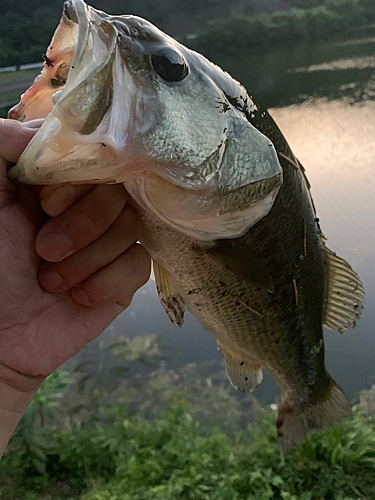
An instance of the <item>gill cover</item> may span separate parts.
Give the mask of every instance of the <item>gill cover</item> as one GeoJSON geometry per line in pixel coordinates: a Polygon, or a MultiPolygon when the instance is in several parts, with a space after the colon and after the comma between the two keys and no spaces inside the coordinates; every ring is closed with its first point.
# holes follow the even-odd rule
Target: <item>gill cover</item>
{"type": "Polygon", "coordinates": [[[9,175],[20,182],[36,184],[122,182],[136,202],[170,226],[198,240],[238,237],[270,211],[282,181],[282,173],[273,144],[248,121],[245,114],[235,106],[229,96],[247,103],[256,111],[256,107],[241,86],[228,75],[198,54],[189,50],[143,19],[133,16],[110,16],[87,5],[81,0],[65,1],[62,18],[48,49],[43,70],[32,86],[21,98],[21,102],[10,113],[10,117],[24,121],[47,113],[46,120],[9,175]],[[68,66],[67,78],[60,77],[68,66]]]}

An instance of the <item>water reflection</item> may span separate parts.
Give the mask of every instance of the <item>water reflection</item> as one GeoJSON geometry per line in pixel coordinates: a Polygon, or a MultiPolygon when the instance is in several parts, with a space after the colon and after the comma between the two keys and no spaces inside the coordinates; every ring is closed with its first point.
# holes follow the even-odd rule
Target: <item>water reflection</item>
{"type": "MultiPolygon", "coordinates": [[[[375,102],[364,105],[348,106],[345,101],[310,100],[303,104],[272,109],[271,113],[306,168],[322,229],[328,240],[328,246],[348,261],[359,274],[366,290],[366,301],[361,320],[355,330],[345,337],[327,330],[325,336],[327,369],[343,388],[349,397],[355,398],[355,394],[368,386],[368,378],[375,370],[375,337],[374,333],[375,315],[375,225],[372,217],[375,212],[375,181],[374,170],[375,148],[375,102]]],[[[199,362],[208,359],[220,359],[221,355],[216,349],[216,342],[199,324],[195,319],[188,315],[181,331],[171,325],[159,303],[153,282],[150,283],[138,293],[131,307],[115,323],[115,329],[124,329],[127,334],[154,333],[171,347],[165,353],[169,358],[168,366],[176,369],[188,362],[199,362]]],[[[255,393],[260,400],[272,402],[279,392],[272,379],[267,375],[255,393]]]]}
{"type": "Polygon", "coordinates": [[[340,100],[344,97],[352,103],[374,98],[375,85],[374,80],[374,66],[375,40],[373,36],[365,37],[366,33],[361,33],[357,36],[351,33],[338,39],[300,42],[297,46],[287,46],[273,47],[272,50],[263,51],[258,48],[249,48],[236,58],[219,58],[215,61],[241,82],[245,87],[253,92],[254,96],[269,107],[279,107],[306,101],[309,97],[320,98],[327,98],[331,100],[340,100]],[[313,72],[307,69],[314,68],[313,72]]]}
{"type": "Polygon", "coordinates": [[[375,102],[370,102],[349,106],[345,99],[340,101],[315,100],[311,99],[301,105],[295,105],[271,110],[272,114],[287,138],[296,154],[301,160],[306,168],[311,185],[312,193],[324,234],[328,239],[327,245],[347,260],[360,275],[366,291],[366,300],[361,319],[356,329],[343,338],[334,333],[327,331],[325,336],[326,344],[326,358],[328,370],[348,394],[352,396],[368,385],[368,378],[375,370],[375,337],[374,333],[375,314],[374,310],[375,284],[375,224],[373,218],[375,211],[375,102]]]}
{"type": "Polygon", "coordinates": [[[364,57],[356,57],[339,59],[319,64],[312,65],[308,67],[304,67],[289,69],[288,72],[294,72],[298,73],[303,72],[326,71],[332,71],[353,69],[357,69],[361,70],[369,68],[375,68],[375,56],[368,56],[364,57]]]}

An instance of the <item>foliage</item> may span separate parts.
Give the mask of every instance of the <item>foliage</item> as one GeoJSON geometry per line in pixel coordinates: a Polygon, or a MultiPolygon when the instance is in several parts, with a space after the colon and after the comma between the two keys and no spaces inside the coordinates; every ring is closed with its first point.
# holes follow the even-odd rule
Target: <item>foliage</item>
{"type": "Polygon", "coordinates": [[[214,57],[218,54],[231,54],[251,47],[273,45],[284,43],[291,43],[308,38],[319,38],[360,26],[368,24],[373,22],[375,13],[375,5],[368,0],[327,0],[319,5],[308,8],[292,8],[286,11],[280,11],[269,13],[262,13],[251,17],[245,16],[231,16],[210,21],[205,29],[192,39],[187,38],[183,40],[186,44],[210,57],[214,57]]]}
{"type": "Polygon", "coordinates": [[[361,391],[359,395],[359,403],[362,410],[367,414],[375,416],[375,384],[373,383],[370,389],[361,391]]]}
{"type": "MultiPolygon", "coordinates": [[[[107,12],[117,14],[129,13],[144,17],[172,36],[182,36],[192,34],[195,38],[188,37],[185,41],[194,48],[211,56],[224,51],[230,53],[248,46],[273,44],[293,41],[308,37],[319,37],[337,31],[344,31],[352,27],[373,22],[375,11],[374,0],[268,0],[264,2],[253,0],[189,0],[162,0],[158,2],[151,0],[129,0],[124,4],[123,0],[89,0],[90,4],[107,12]]],[[[61,16],[62,0],[28,0],[28,2],[15,2],[11,0],[1,0],[0,46],[0,66],[5,66],[41,60],[41,56],[45,51],[61,16]]]]}
{"type": "MultiPolygon", "coordinates": [[[[347,500],[375,498],[375,418],[356,409],[353,419],[323,432],[313,432],[300,444],[292,448],[281,461],[276,441],[275,412],[270,409],[260,409],[252,396],[244,396],[233,390],[216,370],[215,363],[190,364],[176,372],[167,369],[160,359],[158,346],[153,336],[145,336],[132,340],[122,337],[100,344],[99,368],[94,378],[89,358],[70,364],[71,374],[61,369],[49,377],[38,392],[15,433],[0,464],[0,498],[16,500],[183,500],[347,500]],[[122,379],[112,376],[113,387],[106,379],[116,367],[122,367],[122,379]],[[147,368],[144,374],[132,375],[135,365],[141,362],[147,368]],[[79,409],[78,400],[84,405],[92,406],[90,411],[79,409]]],[[[365,409],[372,394],[371,390],[360,394],[365,409]]]]}
{"type": "Polygon", "coordinates": [[[72,382],[66,371],[60,370],[48,377],[35,396],[29,406],[7,448],[6,468],[6,474],[1,466],[0,475],[4,482],[16,475],[21,484],[27,485],[31,488],[43,487],[48,484],[47,475],[47,464],[50,460],[50,456],[57,452],[58,446],[51,437],[55,429],[52,424],[55,413],[60,406],[60,401],[72,382]]]}
{"type": "MultiPolygon", "coordinates": [[[[69,499],[84,500],[176,500],[180,499],[203,500],[337,500],[370,499],[375,497],[375,420],[357,410],[352,421],[348,421],[325,432],[313,432],[299,445],[292,448],[281,461],[276,442],[275,413],[270,410],[259,410],[257,418],[243,429],[238,428],[228,436],[221,431],[229,424],[218,419],[211,433],[201,432],[197,411],[190,412],[191,403],[186,399],[193,393],[180,390],[171,394],[169,400],[173,402],[160,414],[147,421],[141,412],[129,414],[129,406],[116,402],[108,407],[105,423],[99,417],[90,421],[62,427],[56,426],[56,413],[60,413],[65,405],[70,392],[61,397],[72,383],[65,372],[57,372],[48,379],[35,398],[10,444],[0,466],[0,497],[15,500],[69,499]]],[[[213,400],[209,405],[213,416],[219,414],[213,400]]],[[[152,378],[148,380],[157,393],[155,382],[152,378]]],[[[164,380],[161,390],[170,382],[164,380]]],[[[196,377],[200,367],[195,365],[196,377]]]]}

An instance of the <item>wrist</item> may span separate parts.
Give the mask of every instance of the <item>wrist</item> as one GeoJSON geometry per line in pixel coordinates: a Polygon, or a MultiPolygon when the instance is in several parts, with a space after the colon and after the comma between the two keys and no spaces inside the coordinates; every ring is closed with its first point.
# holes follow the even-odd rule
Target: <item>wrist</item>
{"type": "MultiPolygon", "coordinates": [[[[22,417],[37,391],[39,386],[33,385],[33,387],[28,390],[20,390],[9,384],[3,380],[0,380],[0,457],[1,457],[7,445],[9,440],[22,417]]],[[[26,387],[27,383],[23,386],[26,387]]]]}

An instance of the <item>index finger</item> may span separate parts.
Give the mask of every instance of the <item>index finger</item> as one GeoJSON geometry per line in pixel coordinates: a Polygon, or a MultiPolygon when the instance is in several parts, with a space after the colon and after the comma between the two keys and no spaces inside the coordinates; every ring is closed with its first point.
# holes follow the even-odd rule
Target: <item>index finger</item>
{"type": "Polygon", "coordinates": [[[8,163],[16,163],[18,159],[26,147],[29,142],[36,133],[39,128],[34,128],[28,127],[21,123],[15,120],[5,119],[0,118],[0,157],[8,163]]]}
{"type": "Polygon", "coordinates": [[[40,193],[40,200],[43,210],[52,217],[55,217],[61,214],[77,201],[92,190],[96,185],[84,185],[80,184],[78,185],[49,185],[43,187],[40,193]]]}

